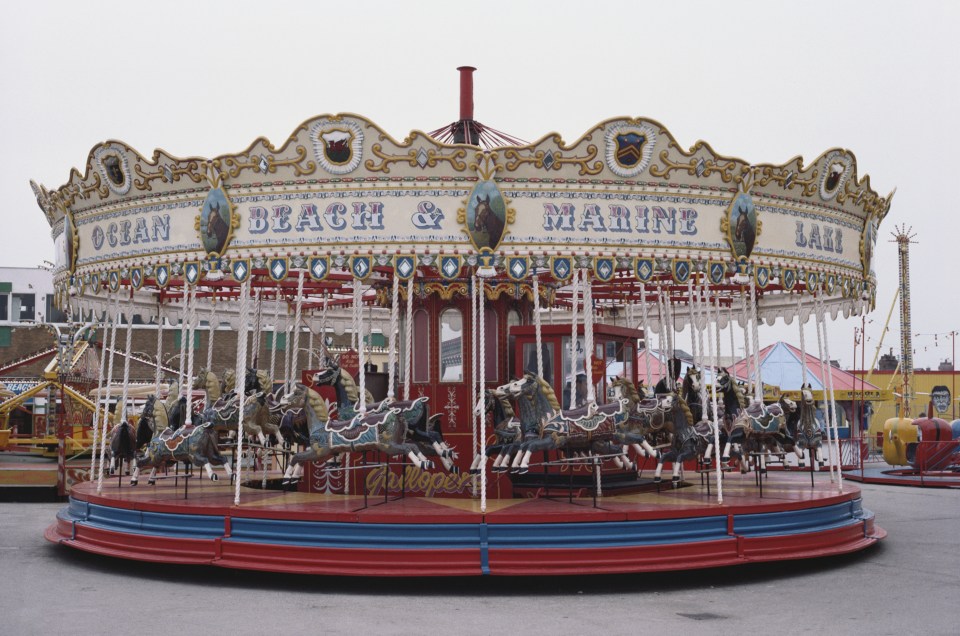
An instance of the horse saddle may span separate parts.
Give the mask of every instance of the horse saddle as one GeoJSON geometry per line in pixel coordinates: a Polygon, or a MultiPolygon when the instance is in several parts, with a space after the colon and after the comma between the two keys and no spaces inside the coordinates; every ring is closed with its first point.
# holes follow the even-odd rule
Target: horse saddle
{"type": "Polygon", "coordinates": [[[657,409],[659,405],[659,399],[656,397],[650,397],[648,398],[643,398],[638,402],[636,406],[637,410],[647,412],[653,411],[657,409]]]}
{"type": "Polygon", "coordinates": [[[325,425],[325,430],[340,439],[348,443],[355,442],[360,439],[367,430],[380,426],[388,416],[397,414],[394,408],[382,413],[376,413],[367,415],[359,414],[350,420],[329,420],[325,425]]]}
{"type": "Polygon", "coordinates": [[[760,403],[752,403],[744,410],[748,417],[749,423],[748,427],[751,431],[759,433],[772,433],[779,430],[783,415],[783,410],[779,404],[773,404],[768,407],[760,403]]]}
{"type": "Polygon", "coordinates": [[[601,405],[589,405],[579,408],[560,412],[558,419],[573,425],[583,430],[590,432],[594,431],[605,421],[623,413],[627,400],[623,399],[619,401],[601,405]]]}
{"type": "Polygon", "coordinates": [[[694,425],[694,432],[699,436],[704,438],[713,439],[713,427],[711,423],[706,421],[700,421],[694,425]]]}
{"type": "Polygon", "coordinates": [[[184,443],[198,427],[193,425],[186,425],[176,430],[167,429],[162,432],[158,439],[169,451],[174,451],[184,443]]]}

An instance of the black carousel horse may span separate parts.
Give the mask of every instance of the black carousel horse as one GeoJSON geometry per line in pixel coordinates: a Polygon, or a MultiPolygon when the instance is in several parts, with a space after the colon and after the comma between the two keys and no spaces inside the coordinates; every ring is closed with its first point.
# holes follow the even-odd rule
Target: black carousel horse
{"type": "Polygon", "coordinates": [[[530,458],[533,452],[563,449],[567,454],[586,453],[597,455],[614,454],[624,463],[632,466],[632,462],[617,448],[610,445],[618,441],[616,425],[626,419],[628,401],[624,398],[605,405],[589,404],[581,409],[561,410],[552,388],[545,380],[528,371],[523,377],[502,387],[508,395],[515,398],[519,417],[525,437],[511,467],[520,474],[528,472],[530,458]],[[536,431],[536,438],[527,439],[532,431],[536,431]]]}
{"type": "Polygon", "coordinates": [[[478,404],[478,408],[483,407],[481,417],[485,422],[488,416],[492,418],[495,442],[486,446],[484,455],[477,453],[469,470],[470,474],[479,474],[481,466],[485,460],[496,454],[496,458],[492,466],[493,472],[505,472],[509,469],[510,461],[518,450],[523,439],[523,432],[520,421],[516,418],[513,408],[510,404],[505,393],[498,388],[485,390],[482,405],[478,404]]]}
{"type": "Polygon", "coordinates": [[[676,396],[669,414],[667,428],[671,434],[670,444],[660,456],[654,477],[654,483],[660,483],[663,465],[668,462],[672,463],[672,485],[677,488],[680,483],[680,469],[684,461],[696,458],[704,453],[711,430],[708,426],[696,428],[692,412],[682,397],[676,396]]]}
{"type": "MultiPolygon", "coordinates": [[[[720,442],[722,448],[721,461],[726,462],[730,460],[733,446],[742,444],[744,433],[743,429],[734,425],[741,413],[747,407],[747,401],[739,386],[735,383],[726,368],[720,368],[716,373],[716,381],[724,416],[721,421],[720,442]]],[[[709,444],[704,457],[709,460],[712,444],[709,444]]]]}

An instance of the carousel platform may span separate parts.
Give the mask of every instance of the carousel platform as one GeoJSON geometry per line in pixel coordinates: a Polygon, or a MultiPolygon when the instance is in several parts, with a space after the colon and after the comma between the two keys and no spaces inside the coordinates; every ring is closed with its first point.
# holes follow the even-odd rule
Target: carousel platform
{"type": "Polygon", "coordinates": [[[960,488],[960,471],[935,471],[921,472],[908,468],[894,468],[885,464],[881,467],[877,466],[866,467],[862,470],[855,470],[844,472],[844,478],[862,483],[919,487],[948,488],[960,488]]]}
{"type": "Polygon", "coordinates": [[[171,480],[133,487],[109,479],[98,496],[94,482],[75,486],[68,504],[44,534],[49,541],[89,552],[134,560],[327,575],[376,576],[572,575],[695,569],[755,562],[813,558],[862,550],[887,536],[862,504],[859,488],[847,482],[842,493],[821,474],[813,490],[807,474],[769,474],[761,498],[752,476],[728,475],[724,482],[724,504],[716,504],[716,493],[696,482],[677,489],[600,497],[595,506],[593,498],[489,499],[485,515],[476,499],[408,497],[366,499],[361,495],[328,495],[243,488],[240,505],[234,505],[233,487],[224,482],[193,479],[185,499],[182,478],[176,487],[171,480]]]}

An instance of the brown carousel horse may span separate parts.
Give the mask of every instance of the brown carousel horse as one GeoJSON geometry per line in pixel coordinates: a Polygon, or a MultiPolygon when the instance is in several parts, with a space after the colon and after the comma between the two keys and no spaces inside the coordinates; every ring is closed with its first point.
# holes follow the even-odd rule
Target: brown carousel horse
{"type": "Polygon", "coordinates": [[[109,435],[110,461],[108,473],[112,475],[121,470],[123,463],[127,462],[127,475],[130,471],[130,465],[134,463],[137,449],[136,440],[136,432],[134,427],[129,421],[122,421],[113,428],[109,435]]]}

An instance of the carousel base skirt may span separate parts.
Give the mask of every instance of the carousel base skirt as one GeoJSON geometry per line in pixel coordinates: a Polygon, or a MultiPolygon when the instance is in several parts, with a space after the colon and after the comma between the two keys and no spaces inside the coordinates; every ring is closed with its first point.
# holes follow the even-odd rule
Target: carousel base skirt
{"type": "Polygon", "coordinates": [[[761,497],[752,475],[727,474],[723,483],[723,503],[717,503],[715,483],[710,490],[697,479],[673,490],[668,484],[660,491],[591,498],[488,499],[485,513],[476,499],[406,496],[363,500],[363,496],[268,491],[242,487],[240,505],[234,505],[234,487],[224,481],[192,480],[185,499],[184,487],[170,482],[133,487],[110,480],[98,495],[95,482],[75,485],[69,503],[45,533],[47,540],[85,551],[132,560],[308,574],[376,576],[578,575],[697,569],[757,562],[814,558],[863,550],[887,536],[874,522],[874,515],[863,507],[859,487],[846,482],[842,492],[822,473],[813,489],[808,474],[768,473],[761,497]]]}

